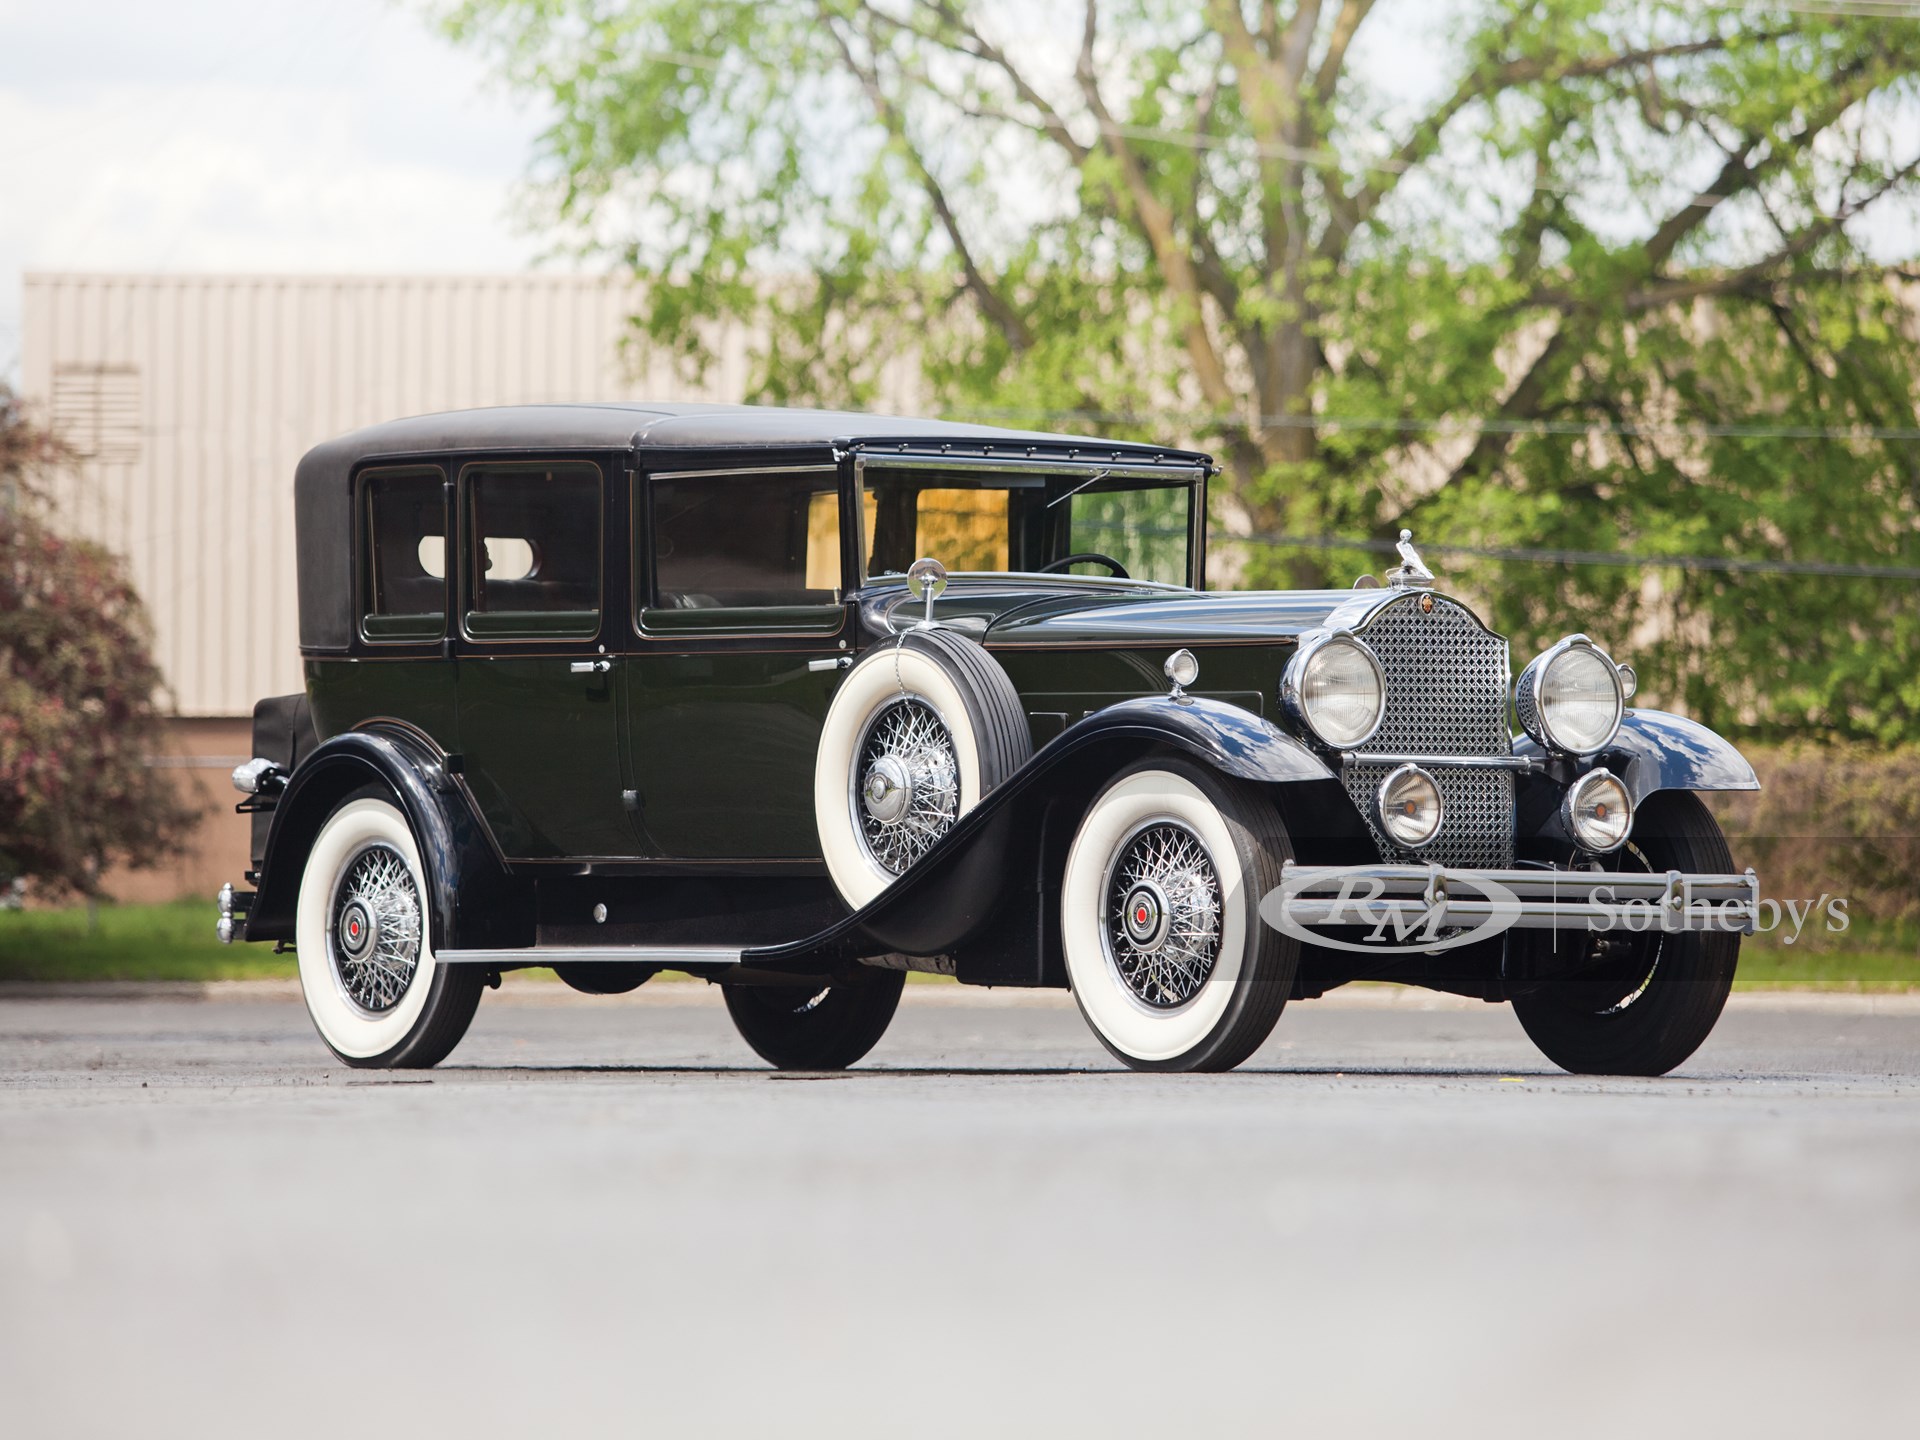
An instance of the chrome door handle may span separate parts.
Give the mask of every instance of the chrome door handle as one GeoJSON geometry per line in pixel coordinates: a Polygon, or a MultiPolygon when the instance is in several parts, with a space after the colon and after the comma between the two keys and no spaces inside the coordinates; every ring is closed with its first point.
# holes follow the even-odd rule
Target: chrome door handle
{"type": "Polygon", "coordinates": [[[609,659],[597,659],[571,662],[569,668],[571,673],[578,674],[602,674],[611,670],[613,664],[609,659]]]}
{"type": "Polygon", "coordinates": [[[807,662],[807,669],[812,672],[826,672],[850,667],[853,662],[850,656],[841,655],[839,656],[814,659],[807,662]]]}

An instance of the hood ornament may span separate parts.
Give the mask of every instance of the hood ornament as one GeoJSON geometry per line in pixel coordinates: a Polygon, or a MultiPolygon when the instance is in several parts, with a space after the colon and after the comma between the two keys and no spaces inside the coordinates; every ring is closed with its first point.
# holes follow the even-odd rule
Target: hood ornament
{"type": "Polygon", "coordinates": [[[1396,547],[1402,561],[1401,565],[1387,571],[1388,584],[1393,588],[1427,588],[1433,584],[1434,575],[1424,564],[1419,554],[1412,544],[1412,532],[1408,529],[1401,529],[1396,547]]]}

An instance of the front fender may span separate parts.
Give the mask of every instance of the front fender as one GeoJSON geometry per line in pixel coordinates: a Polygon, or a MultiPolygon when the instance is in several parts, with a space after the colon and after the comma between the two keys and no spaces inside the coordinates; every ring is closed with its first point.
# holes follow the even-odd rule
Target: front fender
{"type": "Polygon", "coordinates": [[[430,943],[435,948],[495,948],[531,943],[530,906],[513,904],[516,887],[494,854],[465,797],[429,741],[399,728],[373,727],[339,734],[320,744],[295,770],[276,806],[255,897],[246,922],[247,940],[293,940],[298,896],[307,856],[328,816],[347,796],[372,783],[388,790],[407,818],[420,851],[425,876],[430,943]]]}
{"type": "MultiPolygon", "coordinates": [[[[1632,709],[1625,714],[1616,738],[1591,763],[1608,769],[1624,781],[1636,806],[1649,795],[1661,790],[1750,791],[1762,788],[1753,768],[1731,743],[1695,721],[1664,712],[1632,709]]],[[[1525,736],[1515,743],[1516,754],[1543,755],[1542,747],[1525,736]]]]}
{"type": "Polygon", "coordinates": [[[910,869],[865,907],[822,933],[793,944],[747,952],[749,963],[807,969],[892,952],[920,955],[955,954],[962,978],[991,983],[1034,984],[1053,972],[1058,948],[1057,897],[1048,892],[1088,803],[1118,770],[1156,749],[1173,749],[1236,779],[1269,785],[1335,780],[1334,772],[1306,745],[1255,714],[1218,701],[1151,697],[1117,702],[1067,728],[963,818],[910,869]]]}

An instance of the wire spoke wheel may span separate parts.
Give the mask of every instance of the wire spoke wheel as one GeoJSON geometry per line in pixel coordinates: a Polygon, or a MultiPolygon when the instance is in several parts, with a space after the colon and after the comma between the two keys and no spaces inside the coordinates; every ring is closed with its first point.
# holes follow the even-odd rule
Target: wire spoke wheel
{"type": "Polygon", "coordinates": [[[421,950],[422,914],[420,895],[405,857],[389,845],[374,843],[359,850],[343,868],[336,884],[327,935],[329,957],[340,992],[360,1011],[378,1016],[395,1008],[416,977],[421,950]]]}
{"type": "Polygon", "coordinates": [[[862,839],[874,862],[893,876],[903,873],[949,830],[958,818],[960,793],[958,758],[952,734],[939,712],[919,697],[903,696],[875,712],[860,743],[854,774],[853,809],[862,839]]]}
{"type": "Polygon", "coordinates": [[[1109,958],[1126,989],[1143,1004],[1158,1009],[1175,1009],[1188,1003],[1211,977],[1221,949],[1221,895],[1218,874],[1202,841],[1191,829],[1175,821],[1164,820],[1144,825],[1124,841],[1110,870],[1107,886],[1107,942],[1109,958]]]}

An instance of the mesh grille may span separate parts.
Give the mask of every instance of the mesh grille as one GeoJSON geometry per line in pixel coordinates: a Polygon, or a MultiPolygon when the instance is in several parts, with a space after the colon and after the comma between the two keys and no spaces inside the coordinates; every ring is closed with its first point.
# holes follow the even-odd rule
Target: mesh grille
{"type": "MultiPolygon", "coordinates": [[[[1510,755],[1512,743],[1507,723],[1508,650],[1504,638],[1488,633],[1462,606],[1435,595],[1430,614],[1420,611],[1421,591],[1385,605],[1359,633],[1377,654],[1387,679],[1384,723],[1366,748],[1374,752],[1469,757],[1510,755]]],[[[1416,853],[1393,846],[1377,828],[1376,791],[1394,765],[1368,763],[1343,766],[1343,781],[1385,858],[1473,868],[1503,868],[1512,864],[1514,783],[1511,772],[1434,768],[1445,808],[1440,836],[1416,853]]]]}

